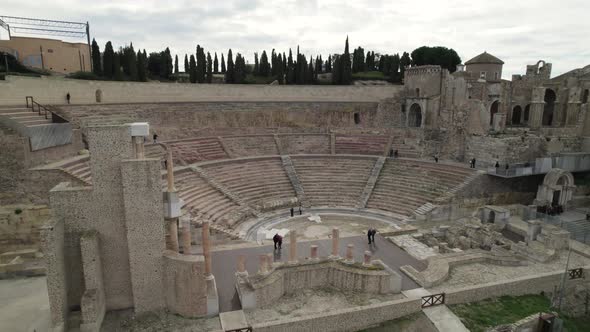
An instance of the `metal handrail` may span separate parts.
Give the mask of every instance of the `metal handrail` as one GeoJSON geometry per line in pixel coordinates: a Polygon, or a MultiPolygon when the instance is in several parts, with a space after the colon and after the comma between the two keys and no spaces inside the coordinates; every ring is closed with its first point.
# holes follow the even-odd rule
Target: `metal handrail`
{"type": "Polygon", "coordinates": [[[26,96],[26,107],[28,108],[30,107],[32,112],[37,112],[39,116],[40,115],[44,115],[45,119],[49,119],[48,115],[51,115],[51,121],[55,123],[66,123],[70,121],[68,121],[59,115],[54,112],[53,112],[46,107],[34,101],[34,98],[31,96],[26,96]],[[37,106],[37,110],[35,110],[35,105],[37,106]],[[42,111],[43,109],[43,114],[41,113],[42,111]],[[29,102],[30,99],[30,104],[29,102]]]}

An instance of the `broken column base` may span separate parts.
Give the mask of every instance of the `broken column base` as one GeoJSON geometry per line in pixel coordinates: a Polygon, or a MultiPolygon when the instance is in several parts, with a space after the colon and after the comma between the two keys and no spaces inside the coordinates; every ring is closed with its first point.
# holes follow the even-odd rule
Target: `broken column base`
{"type": "Polygon", "coordinates": [[[219,300],[218,293],[216,285],[215,277],[212,275],[205,277],[207,288],[207,316],[215,316],[219,314],[219,300]]]}

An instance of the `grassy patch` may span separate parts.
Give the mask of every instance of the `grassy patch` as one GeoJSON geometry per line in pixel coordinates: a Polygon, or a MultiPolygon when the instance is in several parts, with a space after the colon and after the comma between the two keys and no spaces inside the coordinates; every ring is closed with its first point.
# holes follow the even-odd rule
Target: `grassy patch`
{"type": "Polygon", "coordinates": [[[353,80],[388,80],[391,78],[390,77],[383,74],[382,72],[378,71],[369,71],[367,72],[363,72],[353,73],[352,76],[353,80]]]}
{"type": "Polygon", "coordinates": [[[550,306],[550,300],[541,295],[526,295],[517,297],[507,296],[486,300],[480,302],[463,304],[450,306],[450,308],[461,320],[469,330],[473,332],[484,331],[488,328],[503,324],[509,324],[517,321],[535,313],[548,311],[550,306]]]}

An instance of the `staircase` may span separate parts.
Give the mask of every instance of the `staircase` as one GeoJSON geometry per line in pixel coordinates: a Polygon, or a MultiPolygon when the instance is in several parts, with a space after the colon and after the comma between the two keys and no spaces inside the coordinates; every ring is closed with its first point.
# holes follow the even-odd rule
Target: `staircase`
{"type": "Polygon", "coordinates": [[[33,101],[33,97],[27,97],[27,102],[26,106],[4,106],[0,107],[0,122],[16,131],[21,135],[29,138],[31,152],[51,147],[69,144],[72,142],[72,127],[69,122],[45,107],[33,101]]]}

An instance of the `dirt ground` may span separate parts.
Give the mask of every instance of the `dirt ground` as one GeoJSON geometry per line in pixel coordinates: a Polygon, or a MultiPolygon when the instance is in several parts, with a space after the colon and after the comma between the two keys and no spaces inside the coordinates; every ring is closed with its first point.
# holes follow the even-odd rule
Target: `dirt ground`
{"type": "Polygon", "coordinates": [[[46,277],[33,277],[27,278],[0,280],[0,331],[22,332],[45,331],[49,329],[50,320],[49,305],[46,283],[46,277]]]}

